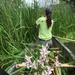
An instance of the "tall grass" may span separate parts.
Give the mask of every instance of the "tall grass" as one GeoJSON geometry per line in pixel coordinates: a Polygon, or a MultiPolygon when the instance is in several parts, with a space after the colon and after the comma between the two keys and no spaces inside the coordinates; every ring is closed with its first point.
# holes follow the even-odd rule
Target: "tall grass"
{"type": "MultiPolygon", "coordinates": [[[[55,19],[55,23],[54,22],[53,33],[54,35],[62,36],[63,37],[71,38],[72,36],[70,36],[69,34],[71,34],[75,36],[74,28],[75,29],[75,12],[72,10],[72,8],[67,4],[65,2],[60,3],[59,5],[55,5],[52,7],[53,8],[53,19],[55,19]],[[68,35],[69,35],[69,36],[68,35]],[[68,36],[68,37],[67,36],[68,36]],[[70,36],[70,37],[69,36],[70,36]]],[[[74,39],[73,37],[72,39],[74,39]]]]}
{"type": "MultiPolygon", "coordinates": [[[[22,44],[23,42],[27,43],[28,42],[32,42],[37,34],[37,32],[35,32],[35,30],[33,26],[33,25],[35,22],[35,21],[40,14],[37,14],[40,12],[38,8],[38,6],[34,6],[34,8],[33,10],[30,6],[29,8],[26,4],[22,4],[24,3],[20,1],[22,0],[16,0],[18,1],[12,0],[14,1],[8,0],[2,0],[2,1],[0,0],[0,51],[1,49],[0,54],[1,57],[0,58],[1,63],[0,65],[4,64],[8,61],[12,60],[13,61],[17,58],[15,54],[20,53],[22,50],[23,52],[24,46],[22,44]],[[3,57],[3,61],[2,59],[3,57]]],[[[2,66],[3,67],[6,65],[2,66]]]]}

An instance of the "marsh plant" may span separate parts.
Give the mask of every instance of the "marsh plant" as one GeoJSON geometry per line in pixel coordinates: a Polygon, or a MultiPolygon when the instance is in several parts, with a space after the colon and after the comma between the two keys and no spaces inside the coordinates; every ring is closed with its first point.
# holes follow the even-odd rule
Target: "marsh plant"
{"type": "MultiPolygon", "coordinates": [[[[55,60],[54,58],[53,60],[54,56],[53,58],[50,58],[50,56],[53,57],[50,55],[50,51],[48,49],[48,45],[44,46],[42,46],[42,49],[38,50],[40,52],[38,53],[39,55],[37,60],[37,56],[36,56],[29,54],[28,49],[26,52],[28,52],[25,56],[25,62],[22,63],[24,67],[25,66],[28,70],[31,69],[30,72],[27,73],[27,75],[29,75],[31,73],[32,74],[37,73],[41,75],[51,75],[52,73],[53,70],[54,72],[54,67],[57,66],[61,65],[60,64],[58,60],[58,56],[55,56],[55,60]],[[28,55],[27,56],[27,54],[28,54],[28,55]]],[[[16,68],[19,68],[18,64],[17,66],[16,64],[16,68]]]]}

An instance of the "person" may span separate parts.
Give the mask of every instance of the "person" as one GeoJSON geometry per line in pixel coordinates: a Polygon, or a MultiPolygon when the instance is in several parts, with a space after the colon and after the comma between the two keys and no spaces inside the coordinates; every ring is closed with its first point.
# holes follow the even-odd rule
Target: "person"
{"type": "Polygon", "coordinates": [[[52,48],[52,43],[53,45],[52,40],[52,31],[51,33],[53,25],[53,21],[51,17],[52,11],[51,9],[47,8],[46,8],[44,12],[44,16],[43,16],[36,20],[36,25],[39,29],[39,36],[38,34],[39,42],[40,44],[44,45],[48,44],[50,48],[51,46],[52,48]]]}

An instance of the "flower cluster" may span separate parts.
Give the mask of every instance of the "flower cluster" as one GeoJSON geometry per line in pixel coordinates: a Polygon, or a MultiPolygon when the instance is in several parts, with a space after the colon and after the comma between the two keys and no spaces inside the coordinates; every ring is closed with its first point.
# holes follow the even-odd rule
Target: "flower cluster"
{"type": "Polygon", "coordinates": [[[43,67],[44,65],[44,63],[49,61],[49,58],[48,60],[47,55],[51,52],[47,50],[47,46],[42,46],[42,49],[40,51],[40,56],[41,54],[39,61],[38,59],[39,65],[40,63],[43,67]]]}
{"type": "Polygon", "coordinates": [[[54,69],[50,66],[46,66],[46,71],[45,69],[42,73],[42,75],[48,75],[52,74],[52,72],[54,69]]]}
{"type": "Polygon", "coordinates": [[[21,63],[26,66],[27,66],[28,70],[30,68],[37,69],[35,61],[34,60],[33,64],[31,60],[32,56],[31,57],[29,56],[25,56],[26,62],[21,63]]]}
{"type": "MultiPolygon", "coordinates": [[[[32,69],[38,70],[39,68],[39,66],[45,69],[42,69],[41,74],[42,75],[51,75],[53,70],[54,70],[53,67],[48,64],[49,62],[48,56],[50,53],[50,51],[48,51],[48,45],[44,46],[43,45],[41,50],[40,48],[40,55],[38,60],[36,62],[34,59],[33,63],[31,59],[32,59],[32,56],[29,56],[25,55],[26,62],[21,63],[24,65],[29,69],[31,68],[32,69]]],[[[55,63],[56,67],[57,66],[60,64],[58,60],[58,57],[54,57],[56,58],[55,63]]],[[[41,70],[41,69],[40,68],[40,70],[41,70]]]]}

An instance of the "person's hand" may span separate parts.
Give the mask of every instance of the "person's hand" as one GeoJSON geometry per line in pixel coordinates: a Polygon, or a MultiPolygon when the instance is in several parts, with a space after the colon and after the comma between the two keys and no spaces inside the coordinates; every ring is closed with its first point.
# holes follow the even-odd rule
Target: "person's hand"
{"type": "Polygon", "coordinates": [[[53,23],[57,21],[57,18],[55,18],[54,20],[53,18],[53,23]]]}

